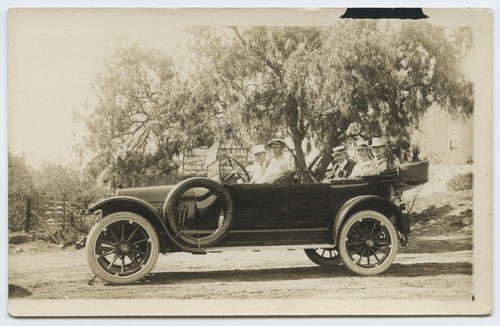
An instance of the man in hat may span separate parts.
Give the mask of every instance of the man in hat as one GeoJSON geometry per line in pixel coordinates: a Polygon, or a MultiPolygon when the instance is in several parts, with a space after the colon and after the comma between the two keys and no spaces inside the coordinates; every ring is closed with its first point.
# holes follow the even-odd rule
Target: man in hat
{"type": "Polygon", "coordinates": [[[387,170],[388,168],[388,160],[386,156],[386,152],[387,144],[385,138],[376,137],[372,138],[371,145],[371,150],[374,157],[368,169],[365,173],[368,173],[365,175],[377,175],[387,170]]]}
{"type": "Polygon", "coordinates": [[[269,183],[271,184],[286,174],[291,170],[288,162],[283,155],[284,148],[286,147],[284,141],[280,139],[272,139],[267,143],[266,147],[270,150],[271,158],[268,166],[265,170],[263,175],[255,180],[255,183],[269,183]]]}
{"type": "Polygon", "coordinates": [[[356,178],[361,177],[367,175],[366,172],[368,170],[371,163],[372,162],[370,148],[368,141],[361,140],[356,142],[355,149],[358,160],[351,173],[350,178],[356,178]]]}
{"type": "Polygon", "coordinates": [[[326,173],[325,176],[326,179],[336,179],[347,178],[351,173],[355,164],[355,162],[347,157],[345,146],[341,145],[333,148],[333,152],[332,156],[333,156],[335,162],[331,171],[326,173]]]}
{"type": "Polygon", "coordinates": [[[267,161],[267,152],[265,146],[260,144],[253,147],[251,151],[254,158],[254,163],[247,168],[247,170],[251,176],[250,183],[254,183],[264,175],[265,170],[269,164],[269,161],[267,161]]]}

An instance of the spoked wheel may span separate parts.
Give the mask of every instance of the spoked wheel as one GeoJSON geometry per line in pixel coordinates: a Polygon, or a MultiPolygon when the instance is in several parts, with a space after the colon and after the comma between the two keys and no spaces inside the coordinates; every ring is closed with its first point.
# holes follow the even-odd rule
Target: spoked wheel
{"type": "Polygon", "coordinates": [[[158,236],[153,226],[143,217],[134,213],[128,212],[117,212],[107,216],[93,227],[89,234],[87,242],[87,260],[92,271],[103,281],[113,284],[122,284],[131,283],[141,279],[147,275],[155,265],[159,252],[159,241],[158,236]]]}
{"type": "Polygon", "coordinates": [[[340,231],[338,245],[340,257],[346,266],[352,271],[361,275],[375,275],[384,272],[393,262],[397,253],[398,245],[398,240],[397,233],[393,225],[385,216],[378,212],[369,210],[356,213],[347,220],[340,231]]]}
{"type": "Polygon", "coordinates": [[[309,259],[315,263],[321,266],[338,266],[342,262],[339,256],[338,250],[335,248],[317,248],[315,249],[306,249],[304,250],[309,259]]]}

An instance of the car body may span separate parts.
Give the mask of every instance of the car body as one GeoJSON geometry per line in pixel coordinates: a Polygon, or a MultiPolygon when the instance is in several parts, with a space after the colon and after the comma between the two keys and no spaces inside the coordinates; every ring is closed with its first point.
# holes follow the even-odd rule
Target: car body
{"type": "Polygon", "coordinates": [[[391,201],[394,191],[409,189],[427,181],[428,162],[397,168],[396,174],[356,180],[343,180],[326,183],[295,183],[291,177],[272,184],[252,184],[219,182],[201,177],[190,178],[176,185],[121,189],[117,190],[116,196],[104,200],[91,207],[90,212],[100,212],[102,218],[92,229],[87,238],[87,258],[92,271],[104,281],[115,284],[130,283],[141,279],[151,271],[159,253],[176,252],[188,252],[200,254],[232,248],[251,249],[270,247],[304,249],[311,260],[320,265],[335,265],[341,263],[359,275],[374,275],[385,271],[392,263],[395,258],[399,244],[406,244],[410,228],[407,218],[401,208],[391,201]],[[416,170],[418,178],[401,177],[415,175],[416,170]]]}

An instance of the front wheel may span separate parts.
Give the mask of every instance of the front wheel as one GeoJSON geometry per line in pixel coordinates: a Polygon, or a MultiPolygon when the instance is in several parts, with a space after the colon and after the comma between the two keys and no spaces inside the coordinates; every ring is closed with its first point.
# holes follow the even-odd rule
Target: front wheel
{"type": "Polygon", "coordinates": [[[106,282],[113,284],[125,284],[134,282],[141,279],[147,275],[154,266],[159,254],[159,239],[155,229],[145,218],[137,214],[129,212],[117,212],[109,215],[104,218],[92,228],[89,234],[87,242],[87,259],[91,269],[97,277],[106,282]]]}
{"type": "Polygon", "coordinates": [[[345,265],[352,271],[357,274],[367,276],[379,274],[387,270],[394,260],[397,253],[398,245],[398,240],[397,233],[394,227],[387,217],[376,211],[367,210],[356,213],[347,219],[340,231],[338,241],[338,247],[340,256],[345,265]]]}

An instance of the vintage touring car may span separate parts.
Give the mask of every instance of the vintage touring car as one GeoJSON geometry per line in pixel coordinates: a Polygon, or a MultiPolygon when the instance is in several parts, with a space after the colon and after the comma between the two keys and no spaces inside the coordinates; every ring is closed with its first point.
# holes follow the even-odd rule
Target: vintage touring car
{"type": "Polygon", "coordinates": [[[132,283],[145,277],[154,267],[159,253],[184,252],[199,254],[232,248],[254,249],[270,247],[302,249],[313,262],[320,265],[337,265],[342,263],[353,272],[362,275],[374,275],[384,272],[394,261],[399,244],[406,245],[410,227],[403,209],[391,201],[394,192],[411,188],[426,182],[428,177],[428,162],[401,165],[389,173],[357,180],[345,180],[326,183],[298,183],[291,172],[273,184],[232,183],[227,181],[237,175],[248,182],[249,174],[233,156],[228,160],[234,169],[232,173],[219,181],[198,177],[185,180],[176,185],[139,188],[119,189],[114,197],[103,200],[92,207],[89,211],[100,213],[102,219],[94,225],[86,239],[87,260],[92,271],[103,281],[114,284],[132,283]]]}

